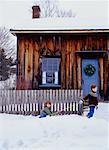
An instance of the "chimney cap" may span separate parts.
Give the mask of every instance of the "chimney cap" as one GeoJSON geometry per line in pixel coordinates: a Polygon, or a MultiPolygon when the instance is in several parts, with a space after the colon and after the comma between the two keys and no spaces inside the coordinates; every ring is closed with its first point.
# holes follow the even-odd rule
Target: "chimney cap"
{"type": "Polygon", "coordinates": [[[41,10],[39,5],[35,5],[31,7],[33,8],[31,9],[36,9],[40,11],[41,11],[41,10]]]}
{"type": "Polygon", "coordinates": [[[40,13],[41,11],[40,6],[36,5],[32,6],[32,17],[33,19],[38,18],[40,18],[40,13]]]}

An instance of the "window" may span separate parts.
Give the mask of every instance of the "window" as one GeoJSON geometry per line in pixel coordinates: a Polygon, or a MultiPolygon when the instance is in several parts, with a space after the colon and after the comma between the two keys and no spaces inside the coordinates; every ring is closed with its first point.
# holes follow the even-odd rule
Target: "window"
{"type": "Polygon", "coordinates": [[[60,62],[60,58],[42,58],[42,85],[44,86],[48,86],[46,87],[50,86],[55,87],[60,85],[59,74],[60,62]]]}

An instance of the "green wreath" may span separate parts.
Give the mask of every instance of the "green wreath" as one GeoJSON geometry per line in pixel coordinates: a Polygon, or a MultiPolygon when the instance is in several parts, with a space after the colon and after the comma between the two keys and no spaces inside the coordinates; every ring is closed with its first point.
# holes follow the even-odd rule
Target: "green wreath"
{"type": "Polygon", "coordinates": [[[84,69],[84,71],[87,76],[91,76],[95,73],[96,69],[92,64],[88,64],[84,69]]]}

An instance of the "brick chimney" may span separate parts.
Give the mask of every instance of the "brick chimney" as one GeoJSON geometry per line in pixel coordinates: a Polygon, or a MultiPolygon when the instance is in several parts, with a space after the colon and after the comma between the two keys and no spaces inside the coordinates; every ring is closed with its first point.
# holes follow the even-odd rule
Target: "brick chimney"
{"type": "Polygon", "coordinates": [[[40,18],[40,13],[41,11],[39,6],[37,5],[36,5],[32,7],[32,17],[33,19],[38,18],[40,18]]]}

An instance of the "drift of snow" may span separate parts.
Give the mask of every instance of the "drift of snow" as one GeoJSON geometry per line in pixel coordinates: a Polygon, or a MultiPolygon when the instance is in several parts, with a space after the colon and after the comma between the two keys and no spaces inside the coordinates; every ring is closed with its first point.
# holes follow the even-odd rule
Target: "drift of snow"
{"type": "Polygon", "coordinates": [[[17,38],[10,33],[9,29],[8,29],[4,27],[0,27],[0,49],[3,49],[5,53],[6,57],[6,58],[10,58],[11,57],[13,61],[13,63],[16,59],[17,48],[16,50],[17,47],[15,46],[17,42],[17,38]]]}
{"type": "Polygon", "coordinates": [[[0,90],[4,90],[15,89],[16,85],[15,82],[16,84],[16,76],[17,75],[14,74],[10,75],[10,76],[7,80],[3,81],[0,81],[0,90]]]}
{"type": "Polygon", "coordinates": [[[74,150],[108,150],[109,147],[108,142],[109,137],[108,132],[109,125],[108,116],[109,103],[100,103],[99,105],[99,109],[95,112],[95,116],[93,118],[89,119],[84,116],[73,115],[57,116],[42,118],[41,119],[37,117],[31,116],[12,115],[8,114],[0,114],[0,150],[74,150]]]}

